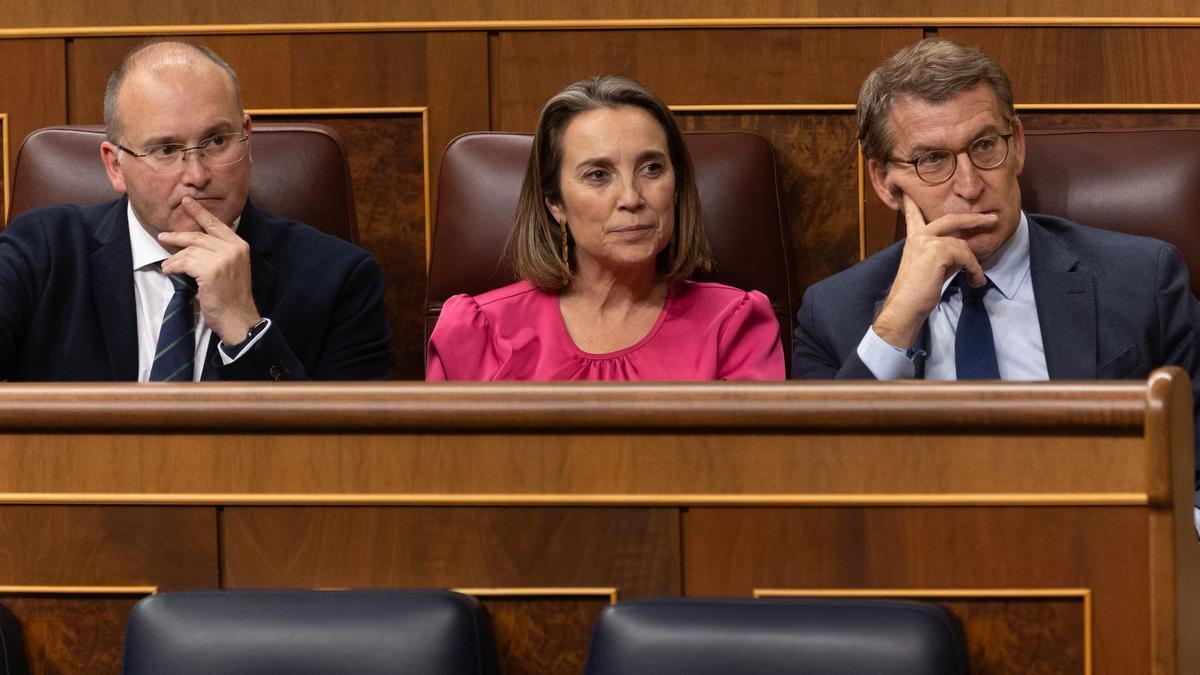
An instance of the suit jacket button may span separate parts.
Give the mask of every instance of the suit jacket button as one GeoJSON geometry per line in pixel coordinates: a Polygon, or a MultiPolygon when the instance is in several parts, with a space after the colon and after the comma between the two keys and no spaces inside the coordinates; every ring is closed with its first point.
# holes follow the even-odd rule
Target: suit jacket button
{"type": "Polygon", "coordinates": [[[282,380],[287,372],[278,365],[271,365],[268,370],[268,374],[273,380],[278,381],[282,380]]]}

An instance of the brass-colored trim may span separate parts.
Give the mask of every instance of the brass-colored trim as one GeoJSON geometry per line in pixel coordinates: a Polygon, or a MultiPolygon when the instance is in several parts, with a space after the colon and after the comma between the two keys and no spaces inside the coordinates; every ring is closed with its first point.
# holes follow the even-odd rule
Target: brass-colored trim
{"type": "Polygon", "coordinates": [[[788,103],[784,104],[696,104],[674,105],[667,106],[674,112],[690,113],[695,112],[714,112],[718,113],[737,112],[759,113],[764,112],[823,112],[827,113],[840,112],[854,112],[856,108],[855,104],[822,103],[814,104],[788,103]]]}
{"type": "Polygon", "coordinates": [[[615,587],[482,587],[480,588],[455,588],[449,589],[455,592],[476,597],[499,598],[550,597],[564,597],[593,596],[606,598],[610,605],[618,603],[619,595],[619,589],[615,587]]]}
{"type": "Polygon", "coordinates": [[[277,116],[293,116],[316,115],[320,116],[361,115],[402,114],[418,114],[425,115],[428,110],[428,106],[400,106],[398,107],[345,107],[323,108],[264,108],[246,109],[246,113],[252,115],[277,116]]]}
{"type": "Polygon", "coordinates": [[[1046,111],[1082,112],[1093,111],[1103,112],[1112,111],[1161,111],[1165,112],[1176,111],[1185,112],[1200,111],[1200,103],[1055,103],[1033,103],[1015,104],[1015,108],[1019,111],[1031,111],[1035,112],[1046,111]]]}
{"type": "Polygon", "coordinates": [[[246,113],[251,115],[274,116],[357,116],[382,115],[420,115],[422,127],[422,160],[426,265],[427,271],[430,258],[431,215],[430,204],[430,167],[428,106],[401,106],[397,107],[351,107],[329,108],[267,108],[247,109],[246,113]]]}
{"type": "Polygon", "coordinates": [[[141,595],[152,595],[158,593],[158,586],[66,586],[44,585],[8,585],[0,587],[0,595],[141,595]]]}
{"type": "Polygon", "coordinates": [[[391,21],[135,25],[81,26],[14,28],[0,30],[0,39],[85,37],[245,34],[393,32],[496,31],[568,31],[581,30],[803,28],[998,27],[1200,27],[1200,17],[922,17],[905,17],[708,18],[537,20],[391,21]]]}
{"type": "Polygon", "coordinates": [[[8,222],[10,207],[10,190],[9,129],[8,114],[0,112],[0,154],[2,154],[2,176],[0,176],[3,186],[3,205],[4,223],[8,222]]]}
{"type": "Polygon", "coordinates": [[[405,505],[440,506],[477,505],[516,506],[566,505],[575,506],[643,505],[666,506],[722,506],[735,505],[758,506],[971,506],[1147,506],[1150,502],[1147,493],[1129,492],[1107,493],[1007,493],[785,494],[575,494],[558,493],[502,494],[408,494],[386,493],[309,494],[197,493],[0,493],[0,504],[127,504],[150,505],[405,505]]]}
{"type": "Polygon", "coordinates": [[[1082,600],[1083,610],[1084,674],[1091,675],[1093,666],[1092,652],[1093,616],[1092,590],[1088,588],[1022,588],[1000,589],[993,588],[971,589],[956,588],[943,589],[931,588],[909,589],[898,588],[808,589],[756,589],[752,590],[755,599],[795,597],[848,598],[873,597],[894,598],[949,598],[960,599],[983,598],[1075,598],[1082,600]]]}
{"type": "Polygon", "coordinates": [[[865,183],[867,178],[865,174],[865,167],[861,142],[856,142],[856,156],[857,164],[856,168],[857,182],[858,206],[857,210],[858,216],[859,250],[859,261],[865,260],[866,256],[865,231],[865,200],[866,196],[865,187],[865,183]]]}
{"type": "Polygon", "coordinates": [[[429,121],[426,108],[422,113],[422,134],[423,187],[425,220],[424,224],[425,242],[425,270],[427,277],[431,263],[432,245],[432,224],[431,195],[429,121]]]}

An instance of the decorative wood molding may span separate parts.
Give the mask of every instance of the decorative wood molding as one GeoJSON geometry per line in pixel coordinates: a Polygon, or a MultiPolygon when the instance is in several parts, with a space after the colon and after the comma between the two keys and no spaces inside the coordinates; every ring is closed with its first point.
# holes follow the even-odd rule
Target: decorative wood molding
{"type": "Polygon", "coordinates": [[[144,595],[158,594],[158,586],[67,586],[45,585],[8,585],[0,587],[0,595],[144,595]]]}
{"type": "Polygon", "coordinates": [[[885,598],[931,600],[936,599],[952,599],[956,600],[1013,598],[1020,599],[1046,598],[1059,599],[1077,599],[1081,601],[1083,614],[1084,675],[1092,674],[1092,635],[1093,629],[1092,592],[1090,588],[1004,588],[1000,589],[990,588],[921,588],[917,589],[889,588],[865,589],[861,588],[845,589],[768,589],[754,589],[753,597],[757,599],[764,598],[885,598]]]}
{"type": "Polygon", "coordinates": [[[578,597],[596,597],[605,599],[611,605],[617,603],[619,598],[619,589],[615,587],[482,587],[480,588],[452,588],[451,591],[479,598],[555,598],[578,597]]]}
{"type": "Polygon", "coordinates": [[[810,494],[553,494],[539,493],[517,494],[394,494],[390,493],[300,494],[217,493],[213,494],[157,493],[0,493],[0,504],[53,505],[221,505],[388,506],[810,506],[913,507],[931,506],[1083,506],[1106,507],[1144,506],[1150,503],[1149,494],[1133,492],[1107,493],[982,493],[810,494]]]}
{"type": "Polygon", "coordinates": [[[428,106],[401,106],[399,107],[346,107],[324,108],[258,108],[245,110],[247,114],[274,117],[310,117],[411,115],[420,115],[422,127],[422,169],[424,212],[424,226],[426,270],[428,270],[431,253],[432,220],[431,197],[428,106]]]}
{"type": "Polygon", "coordinates": [[[901,17],[763,18],[684,18],[642,19],[546,20],[395,21],[130,25],[9,28],[0,30],[0,39],[193,35],[314,33],[498,31],[656,30],[673,29],[800,29],[994,27],[1065,28],[1183,28],[1200,27],[1200,17],[1078,17],[1060,16],[1038,17],[921,17],[905,16],[901,17]]]}
{"type": "Polygon", "coordinates": [[[2,174],[0,174],[0,180],[3,186],[3,222],[8,223],[10,204],[10,186],[9,129],[8,114],[0,111],[0,155],[2,155],[2,174]]]}

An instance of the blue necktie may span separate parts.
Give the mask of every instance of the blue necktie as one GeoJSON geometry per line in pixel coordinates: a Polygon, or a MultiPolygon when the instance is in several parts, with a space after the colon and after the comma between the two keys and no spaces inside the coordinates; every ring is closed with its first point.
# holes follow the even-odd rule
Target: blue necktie
{"type": "Polygon", "coordinates": [[[149,381],[192,381],[194,374],[195,338],[194,327],[194,312],[193,308],[196,291],[196,282],[192,278],[182,274],[169,276],[175,291],[164,313],[157,346],[149,381]]]}
{"type": "Polygon", "coordinates": [[[966,273],[960,273],[955,281],[963,295],[963,302],[956,332],[955,349],[956,361],[956,376],[958,380],[995,380],[1000,378],[993,335],[989,317],[983,301],[985,294],[994,286],[990,280],[983,286],[976,288],[970,287],[966,273]]]}

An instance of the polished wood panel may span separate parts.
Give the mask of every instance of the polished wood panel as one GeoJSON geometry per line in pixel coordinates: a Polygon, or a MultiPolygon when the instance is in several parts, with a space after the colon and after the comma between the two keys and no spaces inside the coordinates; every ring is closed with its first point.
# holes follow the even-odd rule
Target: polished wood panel
{"type": "MultiPolygon", "coordinates": [[[[324,35],[206,36],[201,39],[185,37],[211,47],[236,70],[242,87],[243,105],[248,108],[321,108],[411,106],[425,104],[425,36],[418,33],[382,33],[355,35],[324,35]]],[[[127,52],[142,42],[142,38],[86,38],[75,40],[71,47],[71,123],[97,123],[101,121],[104,84],[113,69],[127,52]]]]}
{"type": "Polygon", "coordinates": [[[854,103],[859,82],[888,55],[922,36],[916,29],[828,30],[709,30],[581,32],[561,31],[500,33],[494,51],[492,81],[492,121],[494,130],[531,132],[544,102],[567,84],[589,75],[611,73],[634,78],[652,89],[669,105],[730,104],[854,103]]]}
{"type": "Polygon", "coordinates": [[[34,594],[0,594],[0,602],[14,613],[21,625],[30,675],[55,675],[71,673],[85,673],[97,675],[119,675],[121,671],[125,628],[129,612],[141,596],[125,594],[110,594],[84,595],[34,594]]]}
{"type": "Polygon", "coordinates": [[[34,5],[8,0],[0,5],[5,11],[7,27],[262,23],[299,22],[586,20],[590,19],[743,18],[775,17],[779,19],[843,17],[1007,17],[1104,17],[1119,16],[1148,17],[1197,16],[1196,6],[1187,0],[981,0],[964,4],[961,0],[821,0],[665,0],[649,5],[631,0],[614,0],[604,3],[563,3],[550,0],[525,0],[503,3],[455,0],[397,3],[386,0],[356,0],[334,4],[317,0],[268,0],[245,5],[232,0],[216,0],[198,5],[179,0],[133,3],[103,0],[87,5],[34,5]]]}
{"type": "Polygon", "coordinates": [[[40,39],[36,40],[0,40],[0,64],[4,64],[3,75],[0,79],[0,113],[7,114],[6,127],[8,141],[7,158],[11,169],[20,146],[26,135],[41,127],[64,123],[67,118],[66,70],[64,41],[60,39],[40,39]]]}
{"type": "Polygon", "coordinates": [[[32,673],[120,673],[124,627],[131,606],[145,593],[105,592],[105,588],[132,586],[165,589],[214,588],[218,586],[216,509],[212,507],[153,507],[131,506],[5,505],[0,511],[0,601],[20,619],[32,673]]]}
{"type": "MultiPolygon", "coordinates": [[[[1099,672],[1192,672],[1200,656],[1191,626],[1200,620],[1200,556],[1191,522],[1193,462],[1190,387],[1179,369],[1162,369],[1144,383],[645,384],[433,385],[418,384],[257,386],[0,385],[0,513],[39,508],[122,510],[130,507],[20,506],[29,503],[193,503],[220,510],[220,560],[198,555],[225,586],[360,587],[381,586],[615,588],[625,597],[684,594],[749,596],[761,588],[1006,590],[1036,598],[1058,589],[1085,589],[1094,600],[1095,661],[1099,672]]],[[[1012,670],[1044,658],[1045,649],[1077,626],[1067,613],[1044,604],[1029,610],[1010,606],[973,618],[985,656],[1012,670]]],[[[515,627],[535,622],[546,643],[570,645],[585,619],[580,606],[532,597],[529,615],[513,614],[515,627]]],[[[531,669],[551,658],[537,653],[539,639],[509,643],[509,657],[531,669]]],[[[73,548],[43,547],[60,569],[83,570],[73,548]]],[[[1052,653],[1055,665],[1078,662],[1077,639],[1052,653]]],[[[99,548],[124,541],[117,532],[97,531],[99,548]]],[[[22,541],[18,527],[1,540],[22,541]]],[[[569,645],[564,664],[582,652],[569,645]]]]}
{"type": "Polygon", "coordinates": [[[605,601],[590,598],[548,599],[508,598],[490,598],[482,601],[491,618],[500,660],[504,665],[504,672],[509,675],[554,673],[558,674],[583,673],[592,630],[599,613],[609,604],[605,601]]]}
{"type": "Polygon", "coordinates": [[[1168,30],[1144,28],[1080,29],[1060,28],[940,28],[938,36],[978,47],[999,62],[1009,74],[1018,102],[1117,102],[1140,103],[1193,102],[1200,100],[1200,81],[1182,75],[1181,64],[1192,64],[1200,60],[1200,28],[1180,28],[1168,30]]]}
{"type": "MultiPolygon", "coordinates": [[[[485,32],[432,33],[427,35],[426,101],[430,110],[427,153],[429,164],[429,224],[432,229],[437,195],[437,182],[443,150],[453,138],[463,133],[491,129],[489,99],[489,38],[485,32]]],[[[428,231],[423,240],[428,261],[428,246],[432,239],[432,231],[428,231]]],[[[420,318],[424,316],[423,303],[414,316],[420,318]]],[[[420,285],[424,286],[423,274],[420,285]]],[[[423,329],[419,333],[423,337],[423,329]]]]}
{"type": "MultiPolygon", "coordinates": [[[[216,514],[212,507],[68,506],[39,506],[9,505],[0,510],[0,585],[113,586],[147,585],[168,589],[216,587],[216,514]]],[[[15,474],[21,476],[19,467],[9,467],[15,474]]]]}
{"type": "Polygon", "coordinates": [[[968,656],[974,672],[1019,675],[1053,675],[1057,673],[1085,673],[1085,651],[1091,646],[1084,643],[1085,614],[1082,600],[1052,599],[1015,599],[991,600],[933,599],[947,608],[961,620],[967,638],[968,656]]]}
{"type": "Polygon", "coordinates": [[[492,616],[495,637],[505,673],[581,673],[594,619],[610,598],[553,593],[555,587],[605,586],[618,588],[623,597],[680,595],[679,510],[667,508],[287,508],[229,508],[223,515],[223,577],[227,587],[541,587],[541,592],[481,598],[492,616]]]}
{"type": "MultiPolygon", "coordinates": [[[[891,589],[856,589],[849,597],[876,597],[934,603],[947,609],[958,618],[962,626],[972,672],[1025,674],[1034,673],[1090,673],[1091,632],[1090,595],[1086,590],[1055,589],[1042,593],[1027,590],[955,589],[953,595],[925,590],[908,593],[891,589]]],[[[837,591],[821,592],[787,589],[771,589],[757,592],[756,597],[822,598],[845,597],[837,591]]]]}
{"type": "Polygon", "coordinates": [[[228,507],[223,515],[223,577],[228,588],[279,585],[294,587],[367,587],[392,586],[473,587],[558,587],[609,586],[619,588],[623,597],[679,593],[678,516],[675,509],[521,508],[491,509],[467,507],[347,508],[228,507]]]}
{"type": "Polygon", "coordinates": [[[419,113],[385,113],[348,116],[317,115],[301,110],[295,115],[257,115],[254,119],[264,122],[291,121],[312,121],[330,126],[338,132],[347,154],[358,221],[359,244],[371,252],[382,269],[388,284],[384,302],[393,330],[393,375],[398,379],[424,379],[423,311],[425,295],[425,216],[424,117],[419,113]]]}
{"type": "MultiPolygon", "coordinates": [[[[1150,626],[1148,535],[1145,515],[1135,508],[1009,507],[975,510],[932,508],[830,509],[690,509],[684,516],[685,586],[692,595],[747,595],[757,588],[897,589],[1045,589],[1082,588],[1092,590],[1096,604],[1093,647],[1102,672],[1127,673],[1148,672],[1149,644],[1130,639],[1130,625],[1150,626]],[[1123,542],[1120,551],[1107,550],[1115,540],[1123,542]]],[[[973,669],[979,672],[1040,672],[1024,668],[1039,662],[1051,672],[1079,672],[1084,642],[1082,606],[1065,606],[1060,596],[1000,601],[993,600],[962,615],[972,647],[973,669]]]]}
{"type": "Polygon", "coordinates": [[[687,111],[676,114],[683,130],[747,130],[767,138],[775,149],[781,195],[786,205],[785,214],[791,231],[795,272],[799,278],[801,290],[818,281],[850,266],[859,260],[858,203],[858,160],[854,113],[836,112],[790,112],[752,113],[687,111]]]}

